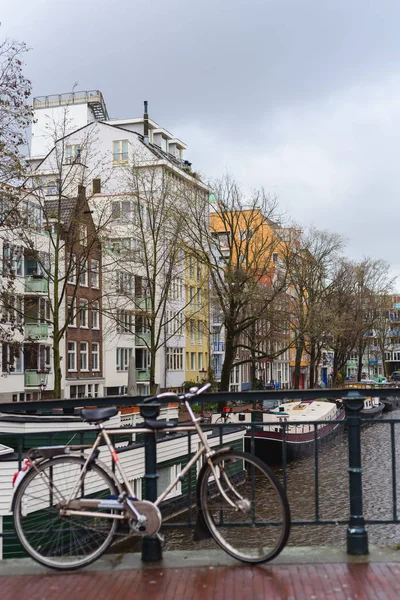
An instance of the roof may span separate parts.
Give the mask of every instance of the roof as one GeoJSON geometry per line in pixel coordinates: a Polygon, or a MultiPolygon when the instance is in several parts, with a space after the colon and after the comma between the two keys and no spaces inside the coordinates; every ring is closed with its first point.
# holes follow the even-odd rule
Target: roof
{"type": "Polygon", "coordinates": [[[62,198],[60,202],[59,198],[49,200],[45,200],[45,205],[47,218],[50,219],[54,218],[58,220],[68,229],[71,223],[73,217],[75,213],[78,202],[78,197],[73,198],[62,198]],[[54,214],[54,217],[51,216],[54,214]]]}

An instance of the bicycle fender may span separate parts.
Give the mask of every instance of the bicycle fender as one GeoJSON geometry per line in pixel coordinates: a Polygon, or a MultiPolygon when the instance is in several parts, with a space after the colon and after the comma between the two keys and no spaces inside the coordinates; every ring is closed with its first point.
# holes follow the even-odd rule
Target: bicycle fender
{"type": "MultiPolygon", "coordinates": [[[[196,505],[197,511],[196,520],[193,537],[194,541],[199,541],[211,538],[213,536],[210,532],[207,524],[204,517],[203,511],[201,508],[200,500],[200,496],[201,484],[204,477],[204,473],[208,466],[208,462],[205,462],[202,467],[199,474],[197,481],[196,488],[196,505]]],[[[215,456],[232,451],[232,447],[226,447],[216,451],[215,456]]]]}

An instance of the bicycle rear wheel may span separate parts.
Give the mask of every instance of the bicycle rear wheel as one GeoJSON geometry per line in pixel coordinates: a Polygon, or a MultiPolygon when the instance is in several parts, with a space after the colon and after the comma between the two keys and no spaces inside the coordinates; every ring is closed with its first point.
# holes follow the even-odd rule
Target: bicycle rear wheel
{"type": "MultiPolygon", "coordinates": [[[[61,516],[59,508],[69,498],[85,462],[83,458],[62,456],[45,462],[32,469],[26,474],[17,488],[14,506],[14,527],[20,542],[29,555],[43,565],[60,570],[80,568],[92,562],[102,555],[111,543],[117,526],[117,521],[106,517],[76,516],[61,516]]],[[[86,473],[83,482],[72,499],[93,498],[107,498],[118,495],[115,483],[100,466],[93,464],[86,473]]],[[[96,512],[111,513],[110,509],[96,510],[96,512]]]]}
{"type": "Polygon", "coordinates": [[[205,470],[200,484],[200,501],[205,521],[216,542],[228,553],[235,558],[248,563],[261,563],[272,559],[280,553],[286,544],[290,530],[290,511],[285,492],[275,475],[261,460],[247,453],[232,451],[215,456],[212,461],[219,483],[227,497],[235,503],[236,507],[232,507],[219,490],[210,465],[205,470]]]}

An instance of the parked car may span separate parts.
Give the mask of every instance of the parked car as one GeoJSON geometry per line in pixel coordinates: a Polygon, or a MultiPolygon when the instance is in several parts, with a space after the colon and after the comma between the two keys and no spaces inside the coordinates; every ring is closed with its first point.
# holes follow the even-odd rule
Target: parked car
{"type": "Polygon", "coordinates": [[[400,381],[400,371],[394,371],[391,375],[391,380],[394,381],[400,381]]]}

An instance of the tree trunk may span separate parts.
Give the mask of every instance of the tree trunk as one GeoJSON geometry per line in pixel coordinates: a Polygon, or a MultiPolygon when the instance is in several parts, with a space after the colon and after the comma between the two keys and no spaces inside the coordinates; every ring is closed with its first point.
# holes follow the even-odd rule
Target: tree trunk
{"type": "Polygon", "coordinates": [[[54,399],[61,399],[62,374],[60,362],[61,361],[60,352],[60,341],[55,339],[53,345],[53,360],[54,382],[54,386],[53,395],[54,399]]]}
{"type": "Polygon", "coordinates": [[[358,358],[357,377],[357,381],[360,381],[362,378],[362,372],[363,360],[362,362],[363,356],[363,349],[361,341],[358,348],[358,358]]]}
{"type": "MultiPolygon", "coordinates": [[[[156,356],[156,352],[154,346],[152,342],[153,341],[153,337],[151,337],[150,350],[150,365],[149,372],[150,390],[150,394],[154,396],[157,392],[157,385],[155,381],[155,372],[156,356]]],[[[166,361],[166,356],[165,359],[166,361]]],[[[166,381],[165,384],[166,386],[166,381]]]]}
{"type": "Polygon", "coordinates": [[[309,386],[312,390],[315,386],[315,382],[316,383],[315,379],[316,361],[316,355],[315,344],[313,343],[311,344],[310,355],[309,377],[309,386]]]}
{"type": "Polygon", "coordinates": [[[295,366],[294,375],[294,388],[299,390],[300,384],[301,360],[304,346],[303,341],[300,341],[298,345],[296,347],[295,366]]]}
{"type": "MultiPolygon", "coordinates": [[[[229,391],[230,377],[235,356],[234,341],[232,336],[227,333],[225,337],[225,352],[224,361],[222,366],[220,387],[220,391],[229,391]]],[[[218,402],[218,411],[222,411],[222,409],[226,406],[226,402],[218,402]]]]}

